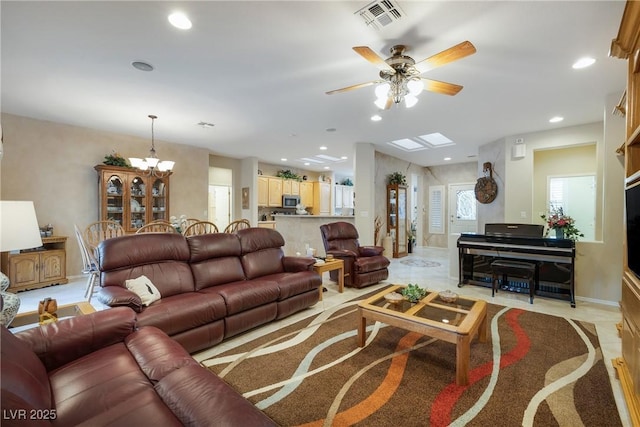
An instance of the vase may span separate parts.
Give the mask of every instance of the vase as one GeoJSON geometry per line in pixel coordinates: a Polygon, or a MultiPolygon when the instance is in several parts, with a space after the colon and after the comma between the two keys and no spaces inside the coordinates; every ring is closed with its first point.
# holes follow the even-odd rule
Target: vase
{"type": "Polygon", "coordinates": [[[555,232],[556,239],[565,239],[564,230],[563,228],[557,228],[556,227],[555,232]]]}

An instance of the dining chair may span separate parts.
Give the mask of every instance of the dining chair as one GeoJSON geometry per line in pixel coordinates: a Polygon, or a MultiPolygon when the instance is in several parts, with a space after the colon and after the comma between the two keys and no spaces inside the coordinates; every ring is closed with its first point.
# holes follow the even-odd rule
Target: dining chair
{"type": "Polygon", "coordinates": [[[84,234],[85,242],[90,253],[93,255],[100,242],[107,239],[125,235],[125,231],[121,224],[114,221],[105,220],[103,221],[99,221],[89,224],[86,228],[84,234]]]}
{"type": "Polygon", "coordinates": [[[147,224],[137,229],[136,234],[147,233],[147,232],[158,233],[178,233],[174,226],[170,223],[166,221],[159,220],[147,224]]]}
{"type": "Polygon", "coordinates": [[[241,219],[230,222],[224,230],[224,233],[234,233],[239,230],[252,227],[248,219],[241,219]]]}
{"type": "Polygon", "coordinates": [[[215,223],[208,221],[198,221],[191,224],[183,231],[183,235],[186,236],[205,234],[218,233],[219,231],[215,223]]]}
{"type": "Polygon", "coordinates": [[[99,271],[97,261],[94,256],[92,251],[90,251],[81,231],[78,226],[74,224],[75,233],[83,262],[82,271],[83,274],[89,274],[85,292],[85,297],[89,303],[92,297],[95,285],[99,277],[99,271]]]}

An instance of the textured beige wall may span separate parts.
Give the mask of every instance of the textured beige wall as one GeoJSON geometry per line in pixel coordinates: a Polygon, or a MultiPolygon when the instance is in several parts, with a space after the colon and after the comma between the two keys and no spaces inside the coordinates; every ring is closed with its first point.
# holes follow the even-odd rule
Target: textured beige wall
{"type": "MultiPolygon", "coordinates": [[[[72,276],[81,275],[81,259],[73,228],[75,223],[81,228],[98,219],[98,193],[97,174],[93,166],[102,163],[105,156],[115,150],[125,157],[146,155],[150,147],[151,140],[23,117],[2,113],[2,122],[5,152],[0,171],[2,200],[33,200],[40,225],[51,223],[54,227],[55,234],[68,236],[67,245],[67,275],[72,276]]],[[[190,217],[203,217],[207,209],[209,152],[205,149],[178,144],[169,144],[156,140],[157,157],[177,161],[171,178],[170,207],[171,216],[184,214],[190,217]]]]}

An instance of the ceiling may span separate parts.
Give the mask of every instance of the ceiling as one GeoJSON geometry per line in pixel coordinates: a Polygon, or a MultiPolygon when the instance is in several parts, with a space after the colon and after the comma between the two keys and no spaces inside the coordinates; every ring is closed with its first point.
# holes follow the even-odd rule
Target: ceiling
{"type": "Polygon", "coordinates": [[[322,171],[326,165],[337,174],[352,174],[354,143],[374,143],[376,150],[422,166],[456,163],[473,161],[479,146],[510,136],[603,120],[605,96],[625,90],[626,61],[608,57],[610,42],[617,34],[624,7],[624,1],[503,1],[445,2],[394,0],[401,9],[403,18],[377,31],[356,14],[368,1],[138,1],[73,2],[1,1],[1,104],[3,112],[96,129],[150,138],[150,114],[156,114],[155,137],[159,140],[208,148],[214,154],[235,158],[256,157],[261,161],[289,168],[322,171]],[[408,45],[408,55],[419,61],[465,40],[473,42],[478,53],[427,72],[422,76],[465,86],[455,97],[422,91],[417,105],[409,110],[400,105],[381,112],[374,106],[374,86],[327,96],[326,91],[378,79],[378,69],[353,51],[352,46],[368,46],[385,59],[394,44],[408,45]],[[456,145],[409,152],[388,145],[389,141],[440,132],[456,145]],[[179,30],[168,24],[167,15],[177,9],[187,14],[194,25],[190,30],[179,30]],[[341,160],[304,166],[299,159],[322,154],[341,160]],[[597,60],[587,69],[573,70],[571,64],[585,54],[597,60]],[[144,61],[156,67],[151,73],[132,68],[132,61],[144,61]],[[556,114],[565,118],[560,124],[547,121],[556,114]],[[211,122],[216,126],[204,129],[198,122],[211,122]],[[383,120],[376,122],[369,119],[378,112],[383,120]]]}

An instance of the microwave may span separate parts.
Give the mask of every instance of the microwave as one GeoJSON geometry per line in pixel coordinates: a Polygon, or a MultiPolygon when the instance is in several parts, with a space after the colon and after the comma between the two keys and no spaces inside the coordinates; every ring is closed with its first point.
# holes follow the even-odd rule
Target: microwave
{"type": "Polygon", "coordinates": [[[282,202],[282,207],[285,208],[296,208],[297,205],[300,204],[300,198],[299,196],[291,195],[283,195],[282,202]]]}

